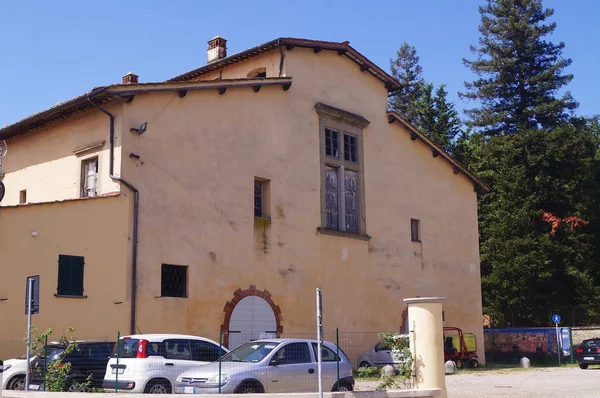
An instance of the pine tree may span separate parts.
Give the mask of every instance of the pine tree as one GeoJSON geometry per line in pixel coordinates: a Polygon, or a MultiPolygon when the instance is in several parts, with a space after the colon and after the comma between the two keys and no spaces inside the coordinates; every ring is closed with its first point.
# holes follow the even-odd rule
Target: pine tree
{"type": "Polygon", "coordinates": [[[578,104],[574,101],[569,92],[557,98],[557,92],[572,80],[573,74],[563,74],[564,69],[571,64],[571,60],[561,57],[565,43],[554,44],[543,38],[555,31],[556,23],[544,23],[555,12],[551,9],[543,8],[541,0],[488,0],[486,5],[479,7],[481,18],[479,47],[471,46],[471,50],[476,56],[476,60],[462,60],[479,77],[474,82],[465,82],[466,92],[459,94],[462,98],[479,101],[481,106],[466,111],[474,126],[482,129],[487,135],[514,134],[520,130],[539,127],[548,128],[565,121],[578,104]]]}
{"type": "Polygon", "coordinates": [[[445,90],[445,85],[440,85],[436,91],[435,96],[433,94],[433,84],[430,83],[423,86],[422,93],[418,101],[414,104],[415,118],[415,126],[429,138],[448,153],[452,153],[453,142],[456,136],[460,133],[461,123],[457,112],[454,108],[454,104],[447,101],[447,93],[445,90]]]}
{"type": "Polygon", "coordinates": [[[396,59],[390,60],[392,76],[401,83],[401,88],[394,93],[389,102],[390,108],[399,114],[410,123],[414,125],[416,122],[416,117],[414,105],[418,100],[421,95],[423,87],[425,83],[422,77],[422,68],[419,64],[420,59],[414,47],[404,42],[398,50],[396,59]]]}

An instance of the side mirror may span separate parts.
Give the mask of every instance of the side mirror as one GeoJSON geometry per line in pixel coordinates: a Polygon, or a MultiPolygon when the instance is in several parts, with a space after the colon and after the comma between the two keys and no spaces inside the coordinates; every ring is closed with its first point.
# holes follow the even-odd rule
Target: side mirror
{"type": "Polygon", "coordinates": [[[272,359],[270,365],[274,366],[286,364],[287,363],[286,359],[282,357],[280,357],[272,359]]]}

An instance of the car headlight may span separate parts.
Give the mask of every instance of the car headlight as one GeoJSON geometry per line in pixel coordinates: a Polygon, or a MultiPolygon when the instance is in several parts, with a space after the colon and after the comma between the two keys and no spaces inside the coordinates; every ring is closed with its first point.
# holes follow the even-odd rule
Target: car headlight
{"type": "Polygon", "coordinates": [[[179,383],[183,382],[182,381],[182,376],[180,375],[176,378],[176,382],[179,383]]]}
{"type": "MultiPolygon", "coordinates": [[[[218,374],[210,378],[205,382],[208,384],[219,384],[219,376],[218,374]]],[[[229,381],[229,375],[227,374],[221,374],[220,377],[220,382],[222,385],[225,384],[229,381]]]]}
{"type": "Polygon", "coordinates": [[[10,364],[6,365],[3,365],[3,372],[4,372],[11,368],[13,366],[10,364]]]}

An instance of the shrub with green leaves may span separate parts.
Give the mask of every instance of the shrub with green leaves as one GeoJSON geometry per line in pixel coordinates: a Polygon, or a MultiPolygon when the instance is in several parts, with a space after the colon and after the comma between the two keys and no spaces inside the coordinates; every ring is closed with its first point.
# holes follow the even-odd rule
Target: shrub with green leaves
{"type": "Polygon", "coordinates": [[[359,367],[357,371],[357,377],[362,378],[379,378],[381,375],[381,371],[379,368],[375,367],[359,367]]]}
{"type": "Polygon", "coordinates": [[[382,333],[380,336],[384,344],[390,347],[393,356],[400,359],[400,363],[397,365],[396,370],[393,374],[389,375],[382,373],[382,379],[377,389],[380,390],[395,388],[410,388],[413,370],[412,367],[412,356],[410,350],[409,340],[408,336],[390,333],[382,333]]]}

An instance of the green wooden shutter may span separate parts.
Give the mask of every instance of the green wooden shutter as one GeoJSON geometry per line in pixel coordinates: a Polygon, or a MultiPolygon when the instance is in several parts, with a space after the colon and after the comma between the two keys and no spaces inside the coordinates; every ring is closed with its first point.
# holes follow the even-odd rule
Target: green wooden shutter
{"type": "Polygon", "coordinates": [[[64,255],[59,255],[59,261],[58,284],[57,295],[74,296],[83,296],[84,261],[84,257],[64,255]]]}

